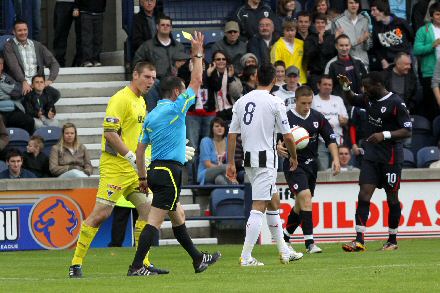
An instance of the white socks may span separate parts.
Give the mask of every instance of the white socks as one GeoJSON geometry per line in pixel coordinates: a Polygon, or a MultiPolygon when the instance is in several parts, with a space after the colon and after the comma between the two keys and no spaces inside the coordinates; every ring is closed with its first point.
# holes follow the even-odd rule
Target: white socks
{"type": "Polygon", "coordinates": [[[282,223],[279,215],[279,211],[266,211],[266,216],[268,227],[272,236],[272,237],[276,242],[278,250],[280,254],[285,254],[289,253],[289,250],[284,240],[283,233],[282,223]]]}
{"type": "Polygon", "coordinates": [[[252,251],[255,244],[259,236],[261,229],[264,214],[257,210],[251,210],[250,215],[247,222],[246,229],[246,235],[242,251],[241,256],[244,259],[249,259],[251,256],[252,251]]]}

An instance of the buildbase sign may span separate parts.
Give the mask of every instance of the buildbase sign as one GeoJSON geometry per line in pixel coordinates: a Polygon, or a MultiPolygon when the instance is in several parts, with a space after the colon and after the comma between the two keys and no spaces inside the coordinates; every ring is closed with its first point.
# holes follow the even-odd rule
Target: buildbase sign
{"type": "MultiPolygon", "coordinates": [[[[313,200],[313,210],[314,238],[319,242],[339,242],[353,239],[355,234],[355,212],[359,187],[357,182],[318,183],[313,200]]],[[[425,238],[440,237],[440,180],[426,181],[420,180],[402,181],[399,196],[402,207],[402,214],[399,226],[399,238],[425,238]]],[[[371,203],[366,235],[367,240],[376,240],[388,238],[388,207],[384,190],[375,190],[371,203]]],[[[277,182],[277,186],[280,192],[281,200],[281,206],[280,213],[284,227],[291,209],[294,204],[294,200],[290,198],[290,192],[286,182],[277,182]]],[[[263,224],[261,238],[261,244],[271,243],[272,241],[267,225],[263,224]]],[[[291,238],[291,242],[303,242],[303,235],[300,226],[291,238]]]]}

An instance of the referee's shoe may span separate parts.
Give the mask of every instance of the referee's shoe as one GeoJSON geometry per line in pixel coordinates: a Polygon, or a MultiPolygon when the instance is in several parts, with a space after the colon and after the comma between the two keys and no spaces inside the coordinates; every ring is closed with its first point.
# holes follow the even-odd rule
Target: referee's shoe
{"type": "Polygon", "coordinates": [[[150,268],[145,265],[144,265],[139,268],[135,268],[130,265],[127,274],[127,276],[147,276],[158,275],[158,273],[156,272],[151,271],[150,268]]]}
{"type": "Polygon", "coordinates": [[[195,273],[200,273],[204,271],[211,265],[221,258],[221,254],[220,252],[216,252],[212,254],[210,254],[206,252],[202,252],[202,257],[199,262],[193,262],[193,266],[195,270],[195,273]]]}

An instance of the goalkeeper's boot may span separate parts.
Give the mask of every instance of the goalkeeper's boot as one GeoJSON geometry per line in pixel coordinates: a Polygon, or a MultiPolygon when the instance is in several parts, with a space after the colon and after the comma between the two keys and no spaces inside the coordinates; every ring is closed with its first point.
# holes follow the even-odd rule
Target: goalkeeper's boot
{"type": "Polygon", "coordinates": [[[247,258],[249,259],[245,259],[241,257],[240,258],[239,260],[240,266],[244,267],[253,266],[264,266],[264,263],[260,262],[256,259],[253,257],[247,258]]]}
{"type": "Polygon", "coordinates": [[[81,265],[73,265],[69,267],[69,277],[72,278],[81,278],[82,276],[82,269],[81,265]]]}
{"type": "Polygon", "coordinates": [[[221,258],[221,254],[220,252],[216,252],[212,254],[210,254],[206,252],[202,252],[202,257],[200,261],[198,262],[193,262],[193,266],[195,271],[195,273],[200,273],[204,271],[211,265],[221,258]]]}
{"type": "Polygon", "coordinates": [[[321,253],[322,251],[322,249],[315,244],[313,243],[311,244],[307,247],[307,248],[306,252],[310,254],[317,253],[321,253]]]}
{"type": "Polygon", "coordinates": [[[156,272],[151,271],[148,266],[143,265],[139,268],[137,269],[133,267],[130,264],[127,274],[127,276],[149,276],[158,275],[158,273],[156,272]]]}
{"type": "Polygon", "coordinates": [[[354,241],[347,243],[342,246],[342,249],[347,252],[362,252],[366,251],[366,249],[365,245],[355,240],[354,241]]]}
{"type": "Polygon", "coordinates": [[[398,245],[395,243],[388,242],[384,244],[381,250],[386,251],[396,250],[398,249],[398,245]]]}
{"type": "Polygon", "coordinates": [[[148,266],[149,271],[154,272],[156,272],[158,274],[169,274],[169,271],[165,269],[161,269],[157,267],[156,267],[152,264],[150,264],[149,268],[148,266]]]}

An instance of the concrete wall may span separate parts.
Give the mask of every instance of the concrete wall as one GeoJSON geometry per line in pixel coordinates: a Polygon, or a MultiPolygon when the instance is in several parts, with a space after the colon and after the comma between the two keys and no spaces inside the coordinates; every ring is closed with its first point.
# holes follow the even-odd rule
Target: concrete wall
{"type": "MultiPolygon", "coordinates": [[[[61,189],[84,188],[95,188],[98,186],[99,178],[69,179],[47,178],[41,179],[24,179],[20,180],[8,179],[4,179],[0,180],[0,191],[23,190],[54,190],[61,189]]],[[[440,179],[440,169],[403,169],[402,180],[431,180],[440,179]]],[[[318,172],[318,184],[321,182],[357,182],[359,174],[357,171],[352,171],[348,172],[344,172],[335,177],[329,172],[318,172]]],[[[283,173],[278,173],[279,182],[285,182],[283,173]]],[[[420,183],[420,188],[423,189],[423,183],[420,183]]]]}

